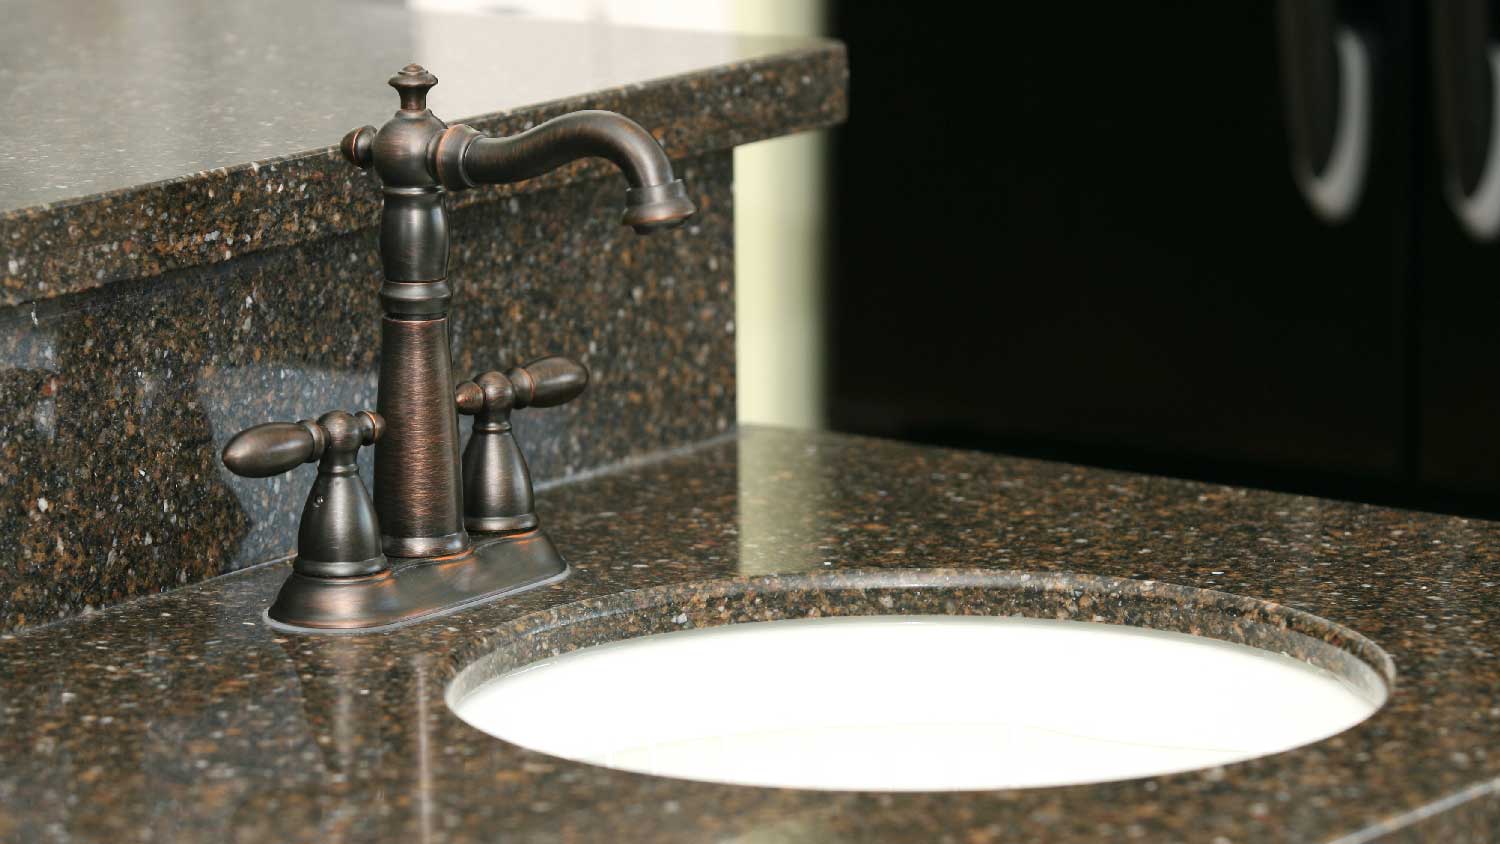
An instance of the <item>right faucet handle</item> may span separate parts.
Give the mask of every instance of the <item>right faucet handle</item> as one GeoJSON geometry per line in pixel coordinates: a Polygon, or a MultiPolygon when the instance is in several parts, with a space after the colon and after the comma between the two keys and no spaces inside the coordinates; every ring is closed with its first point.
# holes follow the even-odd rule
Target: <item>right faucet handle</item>
{"type": "Polygon", "coordinates": [[[584,365],[565,357],[551,356],[500,373],[492,370],[456,386],[456,401],[459,412],[477,417],[463,456],[463,494],[466,529],[471,532],[487,533],[524,531],[537,527],[532,483],[526,461],[511,431],[510,416],[512,409],[559,406],[577,397],[586,389],[590,375],[584,365]]]}
{"type": "MultiPolygon", "coordinates": [[[[514,387],[514,408],[559,406],[577,397],[586,389],[590,374],[583,365],[569,358],[558,356],[549,356],[509,370],[504,376],[514,387]]],[[[496,371],[485,376],[499,376],[496,371]]]]}

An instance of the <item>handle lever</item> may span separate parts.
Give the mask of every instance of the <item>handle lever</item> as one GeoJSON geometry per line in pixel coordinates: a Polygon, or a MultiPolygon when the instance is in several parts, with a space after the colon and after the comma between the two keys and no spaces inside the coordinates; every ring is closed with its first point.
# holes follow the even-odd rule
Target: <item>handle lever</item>
{"type": "Polygon", "coordinates": [[[590,374],[583,365],[566,357],[551,356],[531,362],[523,367],[515,367],[508,371],[505,376],[515,387],[515,399],[514,408],[558,406],[574,399],[586,389],[590,374]]]}
{"type": "Polygon", "coordinates": [[[310,577],[347,577],[374,574],[387,569],[373,504],[358,474],[356,458],[359,447],[377,442],[385,429],[381,416],[367,410],[356,414],[333,410],[312,421],[266,423],[242,431],[230,439],[222,454],[224,465],[242,477],[263,478],[285,473],[304,463],[319,461],[319,472],[306,499],[299,528],[295,572],[310,577]]]}
{"type": "Polygon", "coordinates": [[[458,384],[455,391],[459,413],[476,416],[471,436],[463,456],[465,528],[472,532],[513,532],[536,528],[533,486],[526,461],[511,431],[510,412],[518,408],[559,406],[577,397],[588,387],[589,371],[581,364],[565,357],[545,357],[503,373],[492,371],[477,375],[473,380],[458,384]]]}
{"type": "Polygon", "coordinates": [[[271,477],[288,471],[304,463],[319,459],[326,448],[327,442],[326,432],[314,422],[306,420],[297,423],[281,422],[266,423],[246,429],[233,437],[223,451],[223,462],[232,472],[243,477],[258,478],[271,477]]]}

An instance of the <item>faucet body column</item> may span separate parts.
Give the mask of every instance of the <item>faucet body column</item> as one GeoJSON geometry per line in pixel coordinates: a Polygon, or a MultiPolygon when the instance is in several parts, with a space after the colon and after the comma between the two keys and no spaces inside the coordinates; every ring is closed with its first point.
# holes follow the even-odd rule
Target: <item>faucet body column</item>
{"type": "MultiPolygon", "coordinates": [[[[390,81],[401,96],[401,109],[379,131],[362,142],[384,188],[380,239],[384,279],[380,297],[384,311],[377,409],[387,421],[387,429],[375,452],[374,493],[385,555],[398,558],[423,558],[462,554],[472,546],[463,524],[461,464],[448,326],[451,291],[446,279],[449,242],[443,189],[427,165],[429,145],[448,127],[427,109],[424,95],[438,80],[420,67],[408,67],[390,81]]],[[[356,135],[345,149],[352,150],[362,143],[356,135]]]]}
{"type": "Polygon", "coordinates": [[[386,434],[376,446],[374,464],[374,494],[381,526],[383,553],[398,558],[447,556],[468,550],[471,542],[464,528],[458,427],[453,388],[447,315],[419,319],[387,312],[382,322],[382,352],[377,410],[385,419],[402,421],[388,425],[386,434]]]}

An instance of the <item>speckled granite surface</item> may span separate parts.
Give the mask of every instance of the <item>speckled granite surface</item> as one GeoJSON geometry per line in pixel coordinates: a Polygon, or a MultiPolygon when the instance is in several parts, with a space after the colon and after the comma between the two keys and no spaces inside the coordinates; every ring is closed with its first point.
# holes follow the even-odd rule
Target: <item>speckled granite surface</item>
{"type": "Polygon", "coordinates": [[[1197,483],[836,436],[750,430],[674,457],[552,487],[540,497],[540,515],[577,572],[563,584],[386,634],[364,637],[301,637],[274,633],[258,617],[287,569],[269,565],[0,640],[0,839],[24,841],[573,841],[1253,842],[1494,841],[1500,826],[1495,784],[1500,778],[1500,634],[1494,624],[1500,525],[1197,483]],[[1391,701],[1368,721],[1316,745],[1223,768],[1114,783],[1055,789],[946,794],[826,793],[699,784],[600,769],[534,753],[479,734],[445,708],[444,688],[463,666],[490,653],[501,663],[543,643],[563,649],[641,632],[760,618],[905,611],[1010,612],[1155,624],[1230,638],[1323,641],[1395,672],[1391,701]]]}
{"type": "Polygon", "coordinates": [[[754,38],[567,24],[492,15],[434,15],[378,5],[305,4],[281,0],[208,18],[163,1],[121,22],[113,5],[21,3],[0,36],[13,58],[1,72],[29,119],[12,120],[6,156],[0,163],[0,449],[0,631],[41,622],[209,577],[289,553],[311,468],[267,482],[234,478],[218,465],[217,451],[236,430],[268,419],[303,419],[333,408],[373,407],[378,346],[378,190],[374,176],[346,164],[331,147],[349,127],[383,121],[397,105],[385,78],[412,57],[426,57],[442,79],[430,101],[440,115],[505,135],[576,108],[608,108],[630,115],[657,134],[695,195],[700,216],[684,230],[644,240],[617,225],[624,183],[608,165],[586,161],[518,185],[465,192],[453,199],[455,371],[463,375],[554,352],[584,359],[595,375],[587,397],[562,409],[517,414],[517,428],[538,481],[724,431],[734,418],[731,146],[838,121],[845,114],[847,71],[842,45],[813,39],[754,38]],[[130,44],[116,37],[122,26],[141,30],[130,44]],[[67,175],[49,158],[67,149],[67,175]]]}
{"type": "MultiPolygon", "coordinates": [[[[219,464],[219,450],[236,431],[263,421],[311,418],[329,409],[374,408],[379,344],[379,260],[373,229],[49,300],[0,314],[0,630],[45,621],[284,556],[294,550],[297,521],[315,467],[266,480],[236,478],[219,464]]],[[[691,224],[663,236],[639,237],[618,224],[623,183],[600,178],[465,208],[453,214],[454,363],[461,376],[549,354],[568,354],[590,366],[594,380],[584,397],[560,408],[517,412],[514,424],[536,478],[543,481],[635,454],[689,442],[727,430],[734,418],[731,155],[726,151],[677,163],[700,210],[691,224]]]]}
{"type": "MultiPolygon", "coordinates": [[[[11,98],[0,161],[0,307],[352,231],[372,224],[379,207],[374,178],[344,163],[334,147],[350,128],[384,122],[396,107],[385,79],[410,61],[420,61],[441,78],[428,101],[439,117],[507,135],[566,111],[592,107],[622,111],[652,131],[675,159],[836,122],[845,112],[846,59],[842,44],[814,39],[752,37],[550,22],[500,14],[458,15],[414,11],[395,4],[273,1],[205,8],[192,0],[163,0],[126,7],[106,0],[12,3],[0,32],[0,79],[11,98]]],[[[608,171],[593,161],[517,186],[468,192],[459,203],[485,202],[608,171]]]]}

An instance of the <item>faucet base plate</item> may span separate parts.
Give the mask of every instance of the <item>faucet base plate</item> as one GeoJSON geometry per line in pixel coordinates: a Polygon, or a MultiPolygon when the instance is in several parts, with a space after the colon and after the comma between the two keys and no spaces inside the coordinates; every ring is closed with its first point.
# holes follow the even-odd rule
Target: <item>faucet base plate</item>
{"type": "Polygon", "coordinates": [[[316,578],[292,572],[265,616],[272,627],[293,632],[330,633],[356,633],[377,632],[441,615],[478,603],[518,593],[564,579],[571,571],[548,537],[539,529],[490,539],[476,538],[472,550],[456,556],[411,560],[374,575],[343,578],[316,578]]]}

